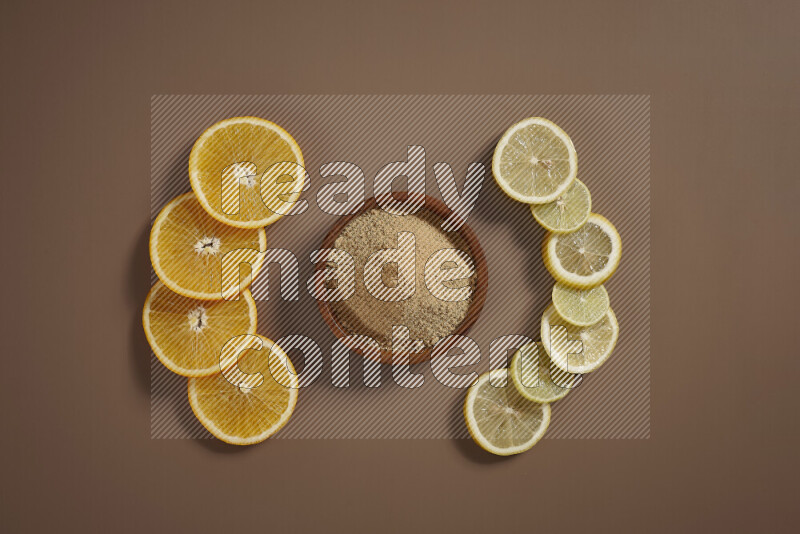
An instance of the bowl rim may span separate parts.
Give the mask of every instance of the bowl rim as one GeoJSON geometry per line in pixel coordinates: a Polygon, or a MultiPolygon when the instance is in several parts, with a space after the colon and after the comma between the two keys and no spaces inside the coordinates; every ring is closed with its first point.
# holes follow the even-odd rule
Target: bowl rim
{"type": "MultiPolygon", "coordinates": [[[[462,221],[460,228],[454,232],[460,235],[467,245],[476,273],[475,290],[465,318],[450,335],[465,335],[476,322],[484,306],[488,288],[488,267],[484,253],[476,234],[466,222],[462,221]]],[[[353,213],[338,218],[333,224],[323,240],[319,250],[334,248],[334,242],[346,225],[360,215],[375,208],[382,209],[377,199],[392,198],[399,201],[404,201],[413,196],[421,196],[424,202],[423,206],[415,214],[425,209],[445,220],[452,212],[443,201],[430,196],[404,192],[394,192],[366,199],[361,207],[353,213]]],[[[328,301],[317,300],[317,304],[324,321],[336,337],[349,349],[364,357],[388,365],[392,365],[392,351],[381,347],[378,354],[346,339],[350,334],[337,320],[328,301]]],[[[410,365],[428,361],[431,357],[433,347],[429,347],[410,355],[410,365]]],[[[324,269],[324,260],[316,262],[315,271],[324,269]]]]}

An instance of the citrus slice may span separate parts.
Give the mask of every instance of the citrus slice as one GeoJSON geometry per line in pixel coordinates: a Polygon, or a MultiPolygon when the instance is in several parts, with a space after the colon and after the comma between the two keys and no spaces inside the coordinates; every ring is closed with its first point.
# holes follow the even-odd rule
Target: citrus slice
{"type": "Polygon", "coordinates": [[[587,327],[577,327],[565,321],[551,304],[544,312],[541,323],[541,331],[542,345],[555,365],[564,372],[578,374],[590,373],[600,367],[608,358],[612,352],[618,339],[619,329],[616,317],[611,308],[607,310],[606,314],[599,322],[587,327]]]}
{"type": "Polygon", "coordinates": [[[511,126],[503,135],[495,148],[492,165],[493,174],[500,188],[512,198],[519,201],[534,204],[548,203],[556,200],[574,182],[577,172],[577,155],[571,139],[563,130],[549,120],[534,116],[511,126]]]}
{"type": "Polygon", "coordinates": [[[559,315],[568,322],[576,326],[589,326],[599,321],[605,316],[609,306],[609,296],[603,285],[590,289],[576,289],[557,283],[553,286],[552,301],[559,315]]]}
{"type": "Polygon", "coordinates": [[[585,224],[576,231],[564,234],[548,233],[543,242],[543,258],[546,268],[557,281],[568,286],[581,289],[589,289],[603,284],[615,271],[619,264],[621,253],[621,238],[613,225],[606,218],[592,213],[585,224]]]}
{"type": "Polygon", "coordinates": [[[171,291],[158,281],[148,294],[143,311],[143,326],[148,341],[155,355],[168,369],[182,376],[193,377],[206,376],[220,372],[220,359],[221,349],[230,338],[242,334],[254,334],[256,330],[256,305],[249,291],[245,290],[240,299],[228,301],[202,301],[185,297],[171,291]]]}
{"type": "Polygon", "coordinates": [[[509,369],[512,382],[520,395],[531,401],[541,403],[550,403],[562,399],[573,389],[579,385],[582,379],[581,375],[566,373],[553,365],[546,352],[538,341],[521,347],[513,357],[509,369]]]}
{"type": "Polygon", "coordinates": [[[575,231],[583,225],[587,220],[591,211],[591,196],[587,187],[580,181],[576,179],[566,190],[553,201],[545,204],[531,204],[531,211],[534,217],[540,225],[551,232],[562,233],[575,231]]]}
{"type": "MultiPolygon", "coordinates": [[[[264,229],[243,229],[230,227],[209,216],[201,207],[191,192],[178,197],[165,206],[153,224],[149,244],[151,261],[158,278],[171,290],[186,297],[209,300],[222,299],[222,258],[228,251],[241,249],[266,250],[267,243],[264,229]]],[[[256,255],[249,272],[241,278],[240,288],[246,288],[261,268],[264,255],[256,255]]]]}
{"type": "Polygon", "coordinates": [[[474,441],[482,448],[496,455],[506,456],[521,453],[533,447],[545,433],[550,421],[550,405],[532,402],[521,396],[513,386],[508,384],[504,387],[494,387],[489,381],[501,382],[507,369],[498,369],[481,375],[468,391],[465,400],[464,411],[467,428],[474,441]]]}
{"type": "Polygon", "coordinates": [[[302,154],[295,140],[281,127],[267,120],[254,117],[235,117],[218,122],[207,129],[195,142],[189,157],[189,172],[191,184],[201,205],[215,219],[230,225],[242,228],[259,228],[271,224],[287,213],[297,201],[305,183],[306,176],[302,154]]]}
{"type": "Polygon", "coordinates": [[[227,372],[206,377],[188,379],[188,394],[191,407],[196,417],[205,428],[218,439],[234,445],[248,445],[258,443],[273,435],[287,423],[295,407],[298,393],[298,380],[293,366],[285,352],[272,341],[262,336],[245,336],[258,342],[238,354],[238,373],[227,372]],[[241,381],[235,380],[237,386],[225,377],[245,376],[241,381]]]}

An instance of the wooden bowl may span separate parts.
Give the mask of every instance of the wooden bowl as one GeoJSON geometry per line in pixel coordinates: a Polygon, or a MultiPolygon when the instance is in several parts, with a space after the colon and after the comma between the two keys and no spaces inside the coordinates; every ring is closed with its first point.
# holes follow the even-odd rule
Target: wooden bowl
{"type": "MultiPolygon", "coordinates": [[[[465,222],[457,232],[466,244],[476,272],[475,290],[465,318],[452,334],[465,335],[477,320],[484,305],[488,286],[488,270],[484,253],[477,237],[472,229],[465,222]]],[[[331,330],[348,348],[365,357],[377,360],[385,364],[392,364],[392,351],[382,348],[378,351],[366,350],[344,338],[350,334],[333,313],[328,302],[317,300],[318,306],[323,319],[331,330]]],[[[331,249],[342,230],[348,223],[365,212],[380,207],[374,197],[365,201],[364,206],[355,213],[342,217],[335,222],[324,239],[320,249],[331,249]]],[[[451,210],[440,200],[424,195],[424,205],[418,214],[426,210],[443,219],[449,215],[451,210]]],[[[410,363],[414,364],[430,360],[432,348],[427,348],[423,351],[411,354],[410,363]]],[[[399,201],[407,200],[409,194],[403,192],[392,195],[399,201]]],[[[325,269],[324,262],[318,262],[316,270],[325,269]]]]}

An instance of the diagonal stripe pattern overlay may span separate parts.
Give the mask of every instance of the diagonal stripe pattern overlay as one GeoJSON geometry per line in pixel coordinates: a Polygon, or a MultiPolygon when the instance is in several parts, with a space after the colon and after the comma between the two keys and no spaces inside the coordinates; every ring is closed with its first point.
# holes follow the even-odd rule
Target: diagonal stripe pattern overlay
{"type": "MultiPolygon", "coordinates": [[[[552,421],[545,439],[642,439],[650,436],[650,96],[641,95],[301,95],[221,96],[157,95],[151,99],[151,210],[149,224],[171,199],[190,190],[187,160],[194,141],[207,127],[224,118],[247,115],[266,118],[285,128],[299,142],[311,183],[300,198],[308,202],[305,213],[288,215],[266,229],[269,247],[296,256],[299,268],[299,291],[283,289],[278,261],[265,266],[251,288],[258,306],[258,333],[272,339],[303,335],[318,345],[323,359],[322,373],[301,391],[291,422],[272,439],[439,439],[468,438],[462,411],[466,389],[447,387],[438,382],[428,362],[413,366],[411,372],[423,376],[424,385],[413,390],[396,385],[390,367],[365,364],[362,356],[349,355],[349,387],[341,387],[343,380],[332,380],[331,355],[336,344],[306,286],[315,269],[309,258],[345,208],[362,194],[371,198],[374,177],[387,164],[406,160],[409,146],[423,146],[425,170],[426,195],[443,199],[432,168],[437,162],[450,164],[460,193],[471,163],[484,164],[486,176],[474,208],[466,222],[478,236],[487,258],[490,285],[482,315],[469,333],[480,351],[480,363],[453,369],[455,375],[489,371],[489,343],[496,338],[513,334],[539,340],[541,314],[549,304],[553,281],[542,263],[540,247],[544,234],[527,207],[504,196],[490,173],[494,146],[507,127],[526,117],[544,116],[568,132],[578,153],[578,177],[591,191],[594,212],[605,215],[622,235],[623,257],[617,273],[605,284],[621,328],[616,351],[600,369],[586,376],[571,394],[552,405],[552,421]],[[360,168],[365,183],[330,185],[344,180],[336,172],[353,166],[360,168]],[[316,195],[326,187],[341,192],[334,207],[316,195]]],[[[151,354],[151,437],[157,439],[211,438],[195,419],[187,401],[186,379],[171,373],[151,354]]],[[[300,373],[305,367],[301,351],[291,348],[288,353],[300,373]]],[[[343,372],[341,360],[337,359],[337,377],[343,372]]],[[[456,363],[463,348],[451,352],[456,363]]],[[[445,188],[444,196],[452,200],[453,190],[445,188]]],[[[452,382],[465,387],[467,379],[452,382]]]]}

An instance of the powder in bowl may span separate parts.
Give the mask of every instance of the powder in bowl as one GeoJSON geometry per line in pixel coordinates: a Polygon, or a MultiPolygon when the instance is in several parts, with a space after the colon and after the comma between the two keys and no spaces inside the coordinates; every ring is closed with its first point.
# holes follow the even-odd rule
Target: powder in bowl
{"type": "MultiPolygon", "coordinates": [[[[391,350],[393,326],[407,326],[411,340],[418,340],[417,350],[429,349],[442,338],[455,332],[466,318],[472,303],[472,295],[464,300],[454,302],[441,300],[432,294],[425,285],[425,265],[431,255],[442,249],[458,249],[471,256],[469,246],[458,232],[446,232],[441,229],[442,217],[428,210],[422,210],[414,215],[397,216],[374,207],[357,216],[344,226],[334,243],[334,247],[350,254],[355,261],[355,293],[345,301],[329,302],[331,311],[337,321],[348,333],[368,336],[376,340],[382,349],[391,350]],[[364,283],[364,266],[376,251],[397,248],[399,232],[412,232],[415,237],[415,290],[408,299],[397,301],[384,301],[370,294],[364,283]]],[[[397,286],[397,264],[386,264],[381,274],[382,283],[387,287],[397,286]]],[[[477,278],[474,272],[470,278],[448,282],[448,288],[471,286],[473,296],[477,278]]]]}

